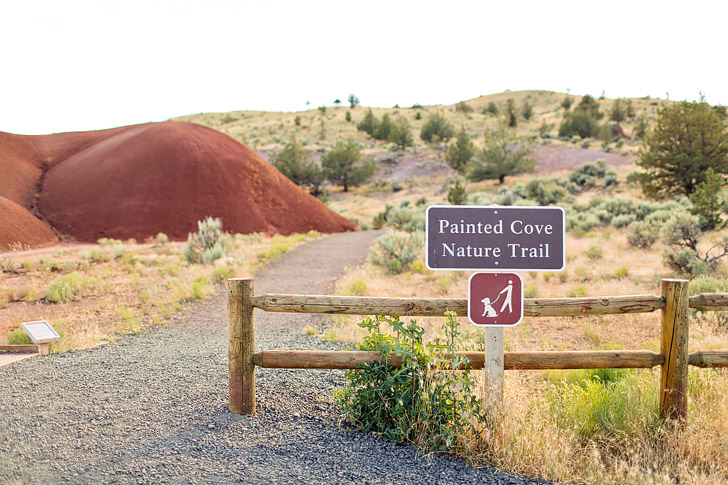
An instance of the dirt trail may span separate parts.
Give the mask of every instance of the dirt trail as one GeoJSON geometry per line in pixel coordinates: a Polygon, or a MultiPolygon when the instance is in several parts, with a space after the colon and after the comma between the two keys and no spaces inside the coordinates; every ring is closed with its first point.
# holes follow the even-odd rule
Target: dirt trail
{"type": "MultiPolygon", "coordinates": [[[[253,416],[238,416],[227,412],[226,303],[222,289],[216,297],[187,309],[168,325],[151,328],[98,348],[30,359],[0,369],[0,483],[116,482],[125,483],[235,482],[265,483],[525,483],[520,479],[489,469],[475,469],[449,457],[417,458],[415,449],[386,442],[375,436],[355,432],[341,422],[331,394],[343,384],[343,372],[257,369],[258,412],[253,416]]],[[[256,292],[328,293],[347,266],[359,264],[366,256],[368,245],[376,233],[357,232],[327,236],[294,249],[255,276],[256,292]]],[[[256,312],[257,348],[342,349],[342,345],[322,342],[319,338],[301,335],[302,327],[320,322],[319,316],[256,312]]]]}

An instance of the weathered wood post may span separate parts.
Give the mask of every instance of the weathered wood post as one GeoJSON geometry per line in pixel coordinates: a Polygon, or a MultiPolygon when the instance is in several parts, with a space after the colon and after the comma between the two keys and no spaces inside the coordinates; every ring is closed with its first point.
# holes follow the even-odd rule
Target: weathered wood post
{"type": "Polygon", "coordinates": [[[660,387],[660,414],[662,418],[678,419],[684,423],[687,417],[688,391],[688,335],[689,331],[688,318],[688,309],[689,305],[687,280],[664,279],[662,283],[662,296],[666,302],[662,312],[662,327],[661,352],[664,357],[664,362],[661,368],[660,387]]]}
{"type": "Polygon", "coordinates": [[[228,334],[229,388],[229,410],[234,413],[241,414],[253,414],[256,410],[254,365],[252,359],[255,350],[254,323],[253,307],[251,301],[254,294],[254,279],[233,278],[227,280],[228,334]]]}
{"type": "Polygon", "coordinates": [[[504,327],[486,327],[485,359],[484,362],[484,401],[487,407],[492,410],[501,406],[503,402],[504,378],[504,327]]]}

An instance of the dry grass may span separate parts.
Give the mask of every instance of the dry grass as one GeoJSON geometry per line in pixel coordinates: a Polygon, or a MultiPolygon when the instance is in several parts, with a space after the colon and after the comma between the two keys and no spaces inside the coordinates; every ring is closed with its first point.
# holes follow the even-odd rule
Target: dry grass
{"type": "MultiPolygon", "coordinates": [[[[614,383],[585,382],[583,373],[506,372],[504,412],[463,438],[463,455],[474,463],[494,465],[509,472],[579,483],[725,483],[728,479],[728,372],[724,369],[690,369],[689,424],[682,432],[657,419],[659,369],[619,372],[614,383]],[[588,432],[582,431],[587,424],[594,427],[588,432]]],[[[660,294],[660,279],[675,276],[663,266],[660,243],[646,251],[628,246],[624,230],[600,228],[579,237],[567,233],[567,269],[559,273],[539,272],[522,273],[525,287],[535,288],[539,297],[566,297],[579,287],[589,296],[640,294],[660,294]],[[594,260],[595,246],[603,249],[594,260]]],[[[526,318],[519,326],[505,329],[505,351],[613,349],[642,349],[660,351],[660,313],[646,314],[580,317],[526,318]]],[[[384,269],[368,263],[350,270],[337,284],[337,294],[353,294],[355,289],[368,296],[433,297],[467,297],[468,272],[428,271],[422,263],[399,275],[388,274],[384,269]]],[[[728,348],[728,318],[724,313],[691,314],[690,351],[728,348]]],[[[352,342],[360,341],[362,334],[356,324],[360,317],[338,316],[328,319],[327,337],[352,342]]],[[[483,331],[462,320],[461,350],[483,350],[483,331]]],[[[439,336],[442,318],[419,318],[430,339],[439,336]]],[[[426,192],[428,187],[416,186],[387,200],[395,204],[404,199],[412,200],[426,192]]],[[[633,189],[625,188],[622,196],[629,195],[633,189]]],[[[364,201],[356,206],[364,213],[364,201]]]]}
{"type": "Polygon", "coordinates": [[[264,237],[258,234],[229,237],[227,244],[227,256],[213,265],[189,264],[183,256],[184,242],[167,244],[106,241],[96,245],[67,246],[47,250],[2,254],[4,271],[0,275],[0,341],[4,342],[8,335],[25,321],[47,319],[62,336],[62,340],[51,345],[54,352],[92,347],[124,334],[138,332],[146,325],[163,323],[186,303],[207,298],[214,294],[216,286],[229,277],[251,277],[258,268],[306,240],[317,237],[318,233],[313,232],[306,235],[264,237]],[[48,290],[68,281],[71,276],[75,288],[57,303],[53,303],[48,290]]]}
{"type": "MultiPolygon", "coordinates": [[[[191,122],[211,127],[239,140],[257,151],[269,152],[279,150],[293,135],[310,150],[316,152],[330,149],[339,139],[349,139],[359,142],[367,152],[381,151],[390,148],[392,143],[373,140],[356,129],[356,124],[362,119],[369,108],[359,107],[352,110],[347,107],[327,107],[324,114],[317,108],[299,112],[279,112],[237,111],[226,113],[203,113],[179,117],[174,120],[191,122]],[[321,120],[324,120],[326,136],[321,140],[321,120]],[[352,122],[347,122],[345,118],[347,110],[351,112],[352,122]],[[298,116],[300,125],[295,122],[298,116]]],[[[419,152],[430,149],[418,136],[420,129],[432,112],[443,111],[455,127],[464,126],[473,138],[480,139],[485,128],[495,126],[498,117],[482,113],[483,109],[492,101],[499,105],[501,114],[507,99],[513,99],[519,109],[526,101],[533,106],[533,116],[529,121],[519,120],[518,131],[524,134],[538,132],[542,122],[551,125],[550,134],[556,135],[564,111],[560,104],[566,94],[547,91],[520,91],[494,94],[466,101],[474,110],[468,113],[457,111],[455,105],[424,106],[418,109],[410,107],[371,108],[379,120],[387,113],[391,117],[404,116],[409,121],[414,137],[414,146],[410,149],[419,152]],[[419,112],[420,119],[415,119],[419,112]]],[[[650,120],[655,120],[658,108],[671,101],[633,98],[632,102],[638,116],[643,115],[650,120]]],[[[605,99],[599,101],[601,111],[607,116],[615,100],[605,99]]],[[[620,124],[627,135],[631,136],[634,130],[634,121],[625,121],[620,124]]],[[[621,148],[619,152],[632,153],[636,152],[636,145],[628,143],[621,148]]],[[[582,96],[572,96],[575,106],[580,102],[582,96]]]]}

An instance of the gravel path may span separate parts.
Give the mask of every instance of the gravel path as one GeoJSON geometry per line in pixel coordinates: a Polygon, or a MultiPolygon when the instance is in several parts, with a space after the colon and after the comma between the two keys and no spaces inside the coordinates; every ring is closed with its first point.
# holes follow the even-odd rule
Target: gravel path
{"type": "MultiPolygon", "coordinates": [[[[258,411],[254,416],[239,416],[227,412],[227,368],[225,292],[221,290],[215,298],[190,307],[168,325],[153,327],[97,348],[25,360],[0,369],[0,483],[80,483],[99,482],[140,483],[236,482],[251,483],[533,483],[486,468],[475,469],[446,456],[418,458],[414,447],[394,445],[375,436],[357,433],[341,422],[331,394],[344,383],[342,371],[317,371],[262,369],[256,370],[258,411]]],[[[255,279],[255,292],[330,293],[345,267],[361,263],[374,233],[358,232],[328,236],[296,248],[260,272],[255,279]]],[[[301,335],[302,327],[320,322],[320,316],[256,312],[257,349],[339,349],[341,345],[322,342],[319,338],[301,335]]]]}

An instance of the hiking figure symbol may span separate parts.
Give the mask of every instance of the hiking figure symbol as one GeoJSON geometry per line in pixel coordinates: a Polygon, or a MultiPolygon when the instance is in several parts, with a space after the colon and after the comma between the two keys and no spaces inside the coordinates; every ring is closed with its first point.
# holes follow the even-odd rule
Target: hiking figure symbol
{"type": "Polygon", "coordinates": [[[502,313],[508,307],[508,313],[513,313],[512,300],[512,296],[513,284],[512,280],[508,280],[508,285],[501,290],[496,298],[491,302],[490,298],[486,297],[481,300],[484,306],[482,317],[497,317],[499,313],[502,313]],[[504,294],[505,296],[501,307],[498,313],[493,306],[504,294]]]}

